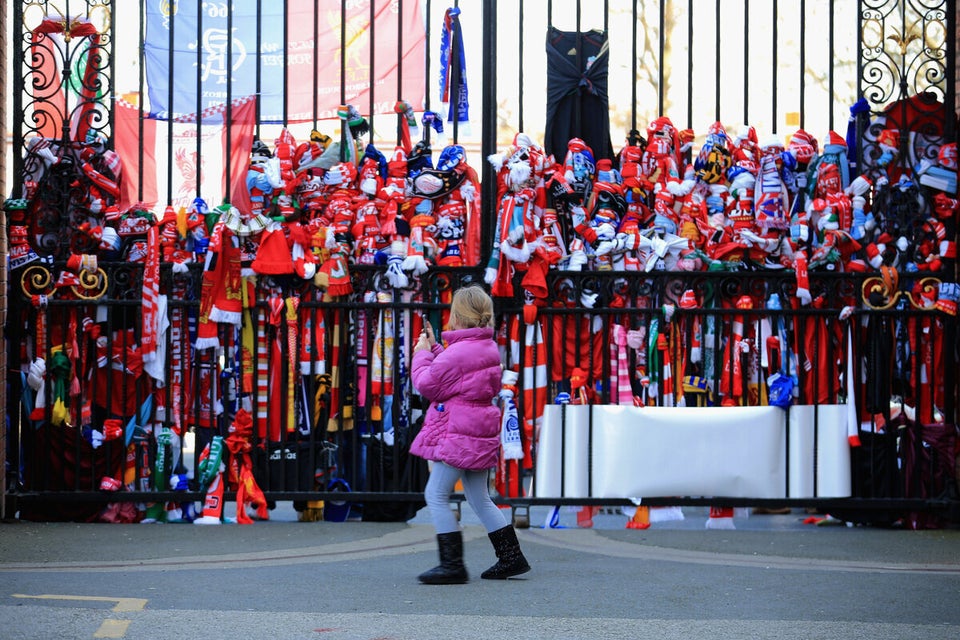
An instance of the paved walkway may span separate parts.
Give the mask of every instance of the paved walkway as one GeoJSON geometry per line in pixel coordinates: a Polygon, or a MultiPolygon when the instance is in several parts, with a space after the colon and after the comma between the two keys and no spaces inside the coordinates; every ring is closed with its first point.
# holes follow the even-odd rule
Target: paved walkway
{"type": "Polygon", "coordinates": [[[561,509],[558,528],[542,528],[550,509],[533,508],[530,527],[518,533],[533,570],[520,579],[501,582],[479,580],[479,573],[494,561],[490,544],[467,506],[463,512],[467,566],[473,579],[463,586],[420,586],[415,576],[437,562],[433,531],[423,511],[409,523],[300,523],[289,505],[280,504],[269,521],[248,526],[124,525],[17,522],[0,526],[0,638],[194,638],[396,640],[427,638],[858,638],[960,638],[960,530],[916,531],[804,524],[806,513],[736,517],[734,530],[706,529],[707,510],[685,508],[683,521],[657,523],[647,530],[626,529],[627,517],[614,513],[598,514],[591,529],[577,528],[575,510],[561,509]]]}

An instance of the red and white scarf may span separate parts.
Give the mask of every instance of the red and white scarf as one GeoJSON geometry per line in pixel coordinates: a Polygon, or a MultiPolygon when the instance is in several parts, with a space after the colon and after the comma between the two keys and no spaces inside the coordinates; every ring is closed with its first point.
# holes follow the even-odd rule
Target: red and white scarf
{"type": "Polygon", "coordinates": [[[142,358],[145,363],[153,362],[157,356],[158,321],[159,271],[160,262],[159,233],[156,225],[151,225],[147,234],[147,253],[144,270],[142,293],[142,325],[141,344],[142,358]]]}
{"type": "Polygon", "coordinates": [[[548,387],[546,349],[542,328],[539,321],[525,326],[521,357],[521,343],[519,337],[520,316],[515,316],[512,320],[510,331],[511,351],[511,367],[521,367],[521,379],[524,425],[524,468],[532,468],[531,446],[538,436],[544,409],[546,404],[548,387]]]}

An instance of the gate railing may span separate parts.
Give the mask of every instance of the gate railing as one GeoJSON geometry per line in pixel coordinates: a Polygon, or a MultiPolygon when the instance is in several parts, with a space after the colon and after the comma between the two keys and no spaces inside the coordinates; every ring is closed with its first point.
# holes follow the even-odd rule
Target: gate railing
{"type": "MultiPolygon", "coordinates": [[[[330,298],[311,285],[297,287],[298,314],[290,319],[286,301],[266,278],[253,285],[258,294],[239,328],[219,326],[215,348],[190,349],[198,334],[200,272],[163,270],[161,289],[170,291],[162,386],[148,374],[136,347],[142,340],[140,303],[130,295],[142,288],[141,268],[109,263],[100,266],[99,299],[49,299],[45,307],[30,307],[24,295],[14,296],[40,333],[47,362],[57,363],[64,345],[75,345],[45,388],[41,411],[25,375],[10,381],[20,398],[11,432],[19,478],[15,489],[24,505],[114,500],[143,502],[199,500],[200,451],[216,435],[228,437],[242,407],[252,424],[239,451],[248,456],[268,500],[344,500],[332,479],[345,481],[355,502],[418,500],[402,460],[421,407],[406,372],[412,341],[425,320],[442,327],[450,291],[481,276],[470,269],[437,270],[401,289],[393,288],[377,267],[351,269],[352,294],[330,298]],[[106,497],[101,486],[104,476],[122,479],[127,491],[106,497]]],[[[543,405],[585,401],[598,405],[730,407],[846,404],[853,397],[856,423],[845,428],[859,443],[852,450],[851,502],[814,496],[771,501],[752,497],[643,496],[647,504],[729,504],[858,505],[857,510],[939,510],[952,504],[952,479],[943,475],[951,463],[955,389],[956,316],[922,300],[930,281],[901,282],[893,291],[878,276],[813,275],[814,306],[802,308],[778,303],[792,298],[795,285],[792,273],[761,278],[737,272],[555,272],[547,278],[548,296],[534,314],[518,300],[498,299],[497,327],[506,367],[518,373],[515,403],[528,456],[497,469],[496,486],[505,504],[627,504],[628,498],[538,498],[529,485],[536,472],[543,405]]],[[[41,265],[21,274],[20,287],[43,281],[41,265]]]]}
{"type": "MultiPolygon", "coordinates": [[[[601,12],[574,2],[473,3],[460,7],[465,53],[449,50],[451,87],[466,75],[481,104],[476,135],[461,122],[447,123],[447,139],[459,145],[481,179],[467,266],[432,264],[422,274],[351,260],[346,273],[322,271],[325,243],[314,244],[319,279],[295,275],[244,277],[211,323],[206,293],[221,283],[202,242],[148,270],[153,213],[172,205],[165,227],[176,245],[229,210],[195,204],[254,196],[236,148],[255,139],[274,140],[284,127],[302,141],[328,124],[318,102],[328,70],[318,66],[321,16],[312,14],[314,48],[299,44],[293,61],[282,29],[284,69],[313,55],[312,114],[299,121],[285,97],[278,119],[264,118],[272,51],[207,38],[235,17],[233,8],[188,24],[173,2],[169,13],[140,15],[134,81],[116,68],[132,58],[116,28],[127,3],[90,0],[75,3],[21,2],[14,11],[14,92],[14,189],[5,206],[10,230],[8,493],[39,517],[55,517],[56,505],[71,504],[87,517],[103,503],[202,500],[203,447],[219,435],[250,468],[268,500],[416,503],[418,467],[403,455],[421,407],[406,375],[410,344],[425,319],[441,328],[451,291],[463,283],[490,280],[483,267],[502,252],[502,177],[486,158],[499,150],[517,151],[515,133],[524,131],[563,167],[570,138],[584,139],[596,160],[621,161],[611,132],[619,131],[639,151],[658,130],[643,127],[670,113],[683,142],[703,146],[708,124],[725,119],[753,125],[761,135],[803,130],[847,133],[849,179],[861,173],[875,184],[936,165],[940,148],[954,139],[956,3],[864,2],[855,4],[773,3],[758,15],[757,3],[605,2],[601,12]],[[245,103],[231,64],[222,65],[225,102],[203,102],[212,63],[255,51],[255,118],[237,115],[245,103]],[[150,60],[174,61],[167,73],[188,78],[194,114],[176,112],[176,83],[168,79],[166,117],[148,103],[150,60]],[[146,25],[151,15],[163,24],[170,51],[146,54],[146,25]],[[111,151],[133,130],[138,144],[121,182],[111,151]],[[184,32],[203,44],[187,66],[172,50],[184,32]],[[224,180],[204,181],[203,159],[215,157],[224,180]],[[145,312],[167,320],[159,335],[143,332],[145,312]],[[203,135],[225,121],[229,133],[210,142],[203,135]],[[141,347],[156,338],[161,349],[145,362],[141,347]],[[124,195],[143,201],[152,188],[155,202],[122,207],[124,195]],[[715,29],[693,35],[692,25],[709,18],[715,29]],[[152,150],[167,161],[149,169],[152,150]],[[167,143],[147,148],[166,129],[167,143]],[[126,490],[107,494],[100,488],[117,484],[126,490]],[[177,214],[176,199],[195,209],[177,214]]],[[[787,499],[778,503],[906,512],[955,507],[955,481],[945,459],[956,435],[955,259],[947,254],[932,268],[929,245],[956,238],[955,213],[940,216],[936,196],[956,195],[930,174],[915,186],[919,211],[893,211],[892,189],[867,192],[880,225],[856,247],[829,247],[810,264],[809,304],[797,304],[796,263],[757,260],[755,252],[685,255],[684,272],[640,254],[627,271],[591,254],[582,272],[564,262],[547,269],[533,296],[523,265],[496,298],[505,365],[519,374],[515,402],[522,428],[524,457],[497,470],[499,499],[514,506],[566,500],[536,497],[530,486],[540,463],[537,446],[543,404],[583,399],[596,404],[755,406],[771,402],[854,406],[851,499],[787,499]],[[915,245],[909,252],[879,238],[885,221],[915,245]]],[[[399,147],[407,114],[375,113],[382,102],[401,103],[417,84],[401,64],[389,97],[374,89],[350,112],[360,60],[375,85],[379,45],[341,13],[337,83],[343,110],[338,161],[348,160],[347,147],[399,147]]],[[[434,3],[407,1],[388,6],[425,12],[423,108],[438,108],[430,87],[439,67],[442,12],[434,3]]],[[[541,194],[555,211],[563,253],[582,238],[574,218],[576,199],[560,195],[556,181],[541,194]]],[[[763,504],[752,497],[642,497],[677,504],[763,504]]],[[[657,212],[653,185],[632,192],[632,213],[657,212]]],[[[258,1],[247,6],[258,40],[271,21],[258,1]]],[[[392,31],[400,60],[415,31],[396,21],[392,31]]],[[[267,197],[265,211],[281,216],[286,202],[267,197]]],[[[430,154],[431,129],[425,125],[418,154],[430,154]]],[[[281,19],[288,29],[297,3],[285,3],[281,19]]],[[[370,30],[377,29],[378,3],[369,3],[370,30]]],[[[584,496],[576,504],[630,502],[584,496]]],[[[696,158],[689,148],[676,157],[691,165],[696,158]]],[[[282,96],[294,80],[283,73],[282,96]]]]}

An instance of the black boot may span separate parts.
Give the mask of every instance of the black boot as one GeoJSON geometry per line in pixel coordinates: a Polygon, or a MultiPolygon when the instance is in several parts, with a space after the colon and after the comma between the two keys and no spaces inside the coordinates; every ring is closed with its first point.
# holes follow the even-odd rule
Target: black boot
{"type": "Polygon", "coordinates": [[[440,565],[420,575],[419,580],[425,584],[462,584],[468,582],[468,575],[463,560],[463,539],[460,531],[437,535],[440,561],[440,565]]]}
{"type": "Polygon", "coordinates": [[[498,559],[497,563],[481,574],[481,579],[505,579],[528,572],[530,567],[522,552],[513,525],[509,525],[488,534],[498,559]]]}

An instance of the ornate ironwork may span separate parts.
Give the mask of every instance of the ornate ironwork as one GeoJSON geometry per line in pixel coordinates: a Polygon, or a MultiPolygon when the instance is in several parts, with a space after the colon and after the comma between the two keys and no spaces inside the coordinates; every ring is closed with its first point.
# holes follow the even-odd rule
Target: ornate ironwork
{"type": "Polygon", "coordinates": [[[899,163],[911,169],[924,159],[935,159],[939,147],[953,131],[953,124],[946,115],[952,111],[952,105],[948,105],[953,92],[947,72],[949,63],[950,39],[947,35],[948,4],[942,0],[865,0],[861,4],[861,60],[860,93],[869,103],[875,114],[882,117],[874,120],[867,131],[862,152],[867,167],[875,167],[884,152],[878,137],[881,130],[892,127],[899,129],[899,163]]]}
{"type": "Polygon", "coordinates": [[[23,112],[29,117],[22,122],[24,141],[36,136],[66,140],[71,138],[71,131],[90,130],[108,138],[110,133],[109,98],[113,92],[110,70],[113,46],[111,0],[89,0],[62,5],[38,0],[22,2],[21,18],[23,27],[21,39],[23,67],[22,86],[24,90],[23,112]]]}

